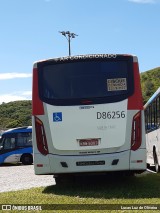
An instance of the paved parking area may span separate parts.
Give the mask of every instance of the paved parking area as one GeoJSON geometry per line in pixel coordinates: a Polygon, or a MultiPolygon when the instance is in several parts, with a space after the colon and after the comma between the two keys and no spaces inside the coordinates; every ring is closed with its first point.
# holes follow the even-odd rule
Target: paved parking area
{"type": "Polygon", "coordinates": [[[34,187],[47,186],[51,185],[55,185],[55,181],[53,177],[53,175],[35,175],[34,172],[34,166],[32,165],[26,165],[28,166],[20,165],[9,165],[3,166],[5,165],[1,166],[0,167],[0,192],[13,191],[27,189],[34,187]]]}

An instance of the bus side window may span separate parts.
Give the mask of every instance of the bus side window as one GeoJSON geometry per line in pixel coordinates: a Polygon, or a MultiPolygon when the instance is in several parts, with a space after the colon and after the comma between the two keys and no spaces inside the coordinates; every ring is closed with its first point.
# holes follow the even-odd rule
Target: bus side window
{"type": "Polygon", "coordinates": [[[18,133],[17,138],[17,146],[26,147],[27,146],[31,146],[32,144],[32,140],[31,140],[32,138],[32,134],[30,133],[18,133]]]}
{"type": "Polygon", "coordinates": [[[4,142],[4,149],[14,149],[15,147],[15,138],[6,138],[4,142]]]}
{"type": "Polygon", "coordinates": [[[24,145],[28,146],[32,146],[32,134],[30,133],[29,132],[26,138],[26,144],[24,145]]]}
{"type": "Polygon", "coordinates": [[[22,147],[24,146],[24,138],[22,137],[23,135],[23,133],[18,133],[17,136],[17,146],[22,147]]]}

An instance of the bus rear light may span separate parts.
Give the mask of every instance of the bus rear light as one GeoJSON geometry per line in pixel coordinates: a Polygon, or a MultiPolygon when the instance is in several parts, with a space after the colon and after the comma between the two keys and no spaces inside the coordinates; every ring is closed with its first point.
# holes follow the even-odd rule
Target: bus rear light
{"type": "Polygon", "coordinates": [[[35,166],[39,167],[43,167],[43,164],[38,164],[35,166]]]}
{"type": "Polygon", "coordinates": [[[143,163],[143,160],[137,160],[137,163],[143,163]]]}
{"type": "Polygon", "coordinates": [[[36,137],[37,147],[39,151],[42,155],[46,155],[50,152],[48,152],[48,147],[47,143],[46,136],[44,128],[44,126],[41,120],[36,117],[35,118],[35,125],[36,137]]]}
{"type": "Polygon", "coordinates": [[[143,160],[134,160],[132,161],[130,162],[132,163],[143,163],[143,160]]]}
{"type": "Polygon", "coordinates": [[[128,98],[128,110],[142,110],[143,108],[143,102],[141,88],[140,82],[140,78],[139,71],[138,62],[134,62],[133,64],[134,78],[134,94],[129,97],[128,98]]]}
{"type": "Polygon", "coordinates": [[[81,103],[83,104],[87,104],[85,105],[89,104],[92,104],[94,102],[91,100],[82,100],[81,103]]]}
{"type": "Polygon", "coordinates": [[[43,102],[40,100],[39,95],[38,80],[38,70],[39,69],[35,68],[33,70],[33,85],[32,100],[32,115],[44,115],[44,113],[43,102]]]}
{"type": "Polygon", "coordinates": [[[131,143],[131,150],[135,151],[136,150],[141,146],[142,140],[142,134],[141,119],[141,111],[140,111],[133,117],[132,128],[131,143]]]}

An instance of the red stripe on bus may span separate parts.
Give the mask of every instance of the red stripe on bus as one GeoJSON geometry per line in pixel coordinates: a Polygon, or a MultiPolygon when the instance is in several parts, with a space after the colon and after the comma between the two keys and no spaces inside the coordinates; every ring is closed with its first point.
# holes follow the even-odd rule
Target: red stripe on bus
{"type": "Polygon", "coordinates": [[[138,63],[136,62],[133,63],[134,73],[134,91],[133,95],[128,98],[128,109],[131,110],[142,110],[143,108],[143,102],[141,89],[140,80],[140,76],[139,72],[138,63]]]}
{"type": "Polygon", "coordinates": [[[37,68],[34,68],[33,71],[33,85],[32,92],[33,90],[32,95],[32,115],[44,115],[44,113],[43,102],[39,99],[38,84],[38,72],[37,68]]]}

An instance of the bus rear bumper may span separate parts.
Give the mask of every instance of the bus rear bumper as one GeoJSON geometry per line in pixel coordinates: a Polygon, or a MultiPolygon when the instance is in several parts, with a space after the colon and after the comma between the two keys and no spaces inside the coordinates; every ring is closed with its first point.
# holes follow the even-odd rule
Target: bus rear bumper
{"type": "Polygon", "coordinates": [[[145,149],[141,148],[143,149],[139,149],[135,151],[131,151],[130,162],[130,170],[146,170],[146,149],[144,148],[145,149]]]}
{"type": "MultiPolygon", "coordinates": [[[[130,153],[131,155],[130,150],[128,150],[121,152],[117,153],[105,154],[94,155],[72,156],[66,156],[49,154],[46,156],[42,158],[42,154],[36,154],[36,162],[34,162],[35,172],[35,174],[57,174],[82,173],[103,172],[121,171],[134,170],[145,170],[145,166],[140,163],[139,163],[137,169],[135,163],[130,163],[130,153]],[[132,168],[130,168],[131,166],[132,164],[132,168]]],[[[135,158],[131,158],[133,161],[134,159],[135,158]]]]}

